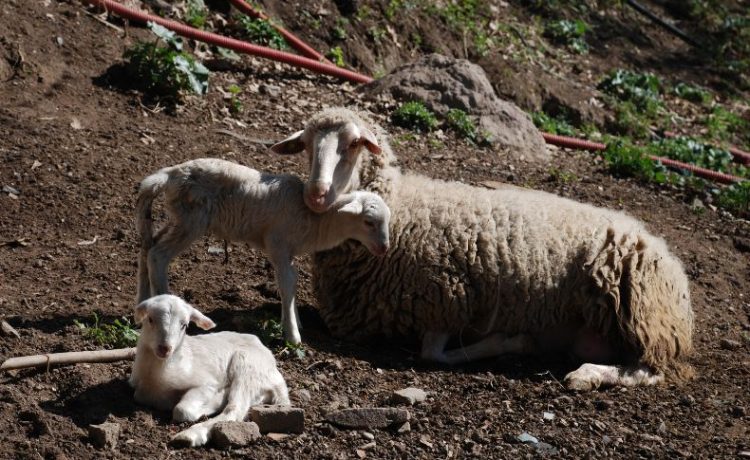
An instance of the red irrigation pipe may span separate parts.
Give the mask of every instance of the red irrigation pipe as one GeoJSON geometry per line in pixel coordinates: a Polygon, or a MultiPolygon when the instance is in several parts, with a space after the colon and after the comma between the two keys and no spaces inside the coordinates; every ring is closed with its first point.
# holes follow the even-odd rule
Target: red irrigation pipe
{"type": "Polygon", "coordinates": [[[371,77],[317,61],[309,58],[256,45],[193,28],[178,22],[151,15],[128,8],[112,0],[83,0],[87,3],[102,7],[106,10],[133,21],[145,23],[150,21],[161,25],[182,36],[229,49],[243,53],[250,54],[304,68],[320,73],[333,76],[357,83],[368,83],[372,81],[371,77]]]}
{"type": "MultiPolygon", "coordinates": [[[[750,165],[750,153],[749,153],[736,147],[730,146],[727,149],[733,156],[736,160],[745,165],[750,165]]],[[[671,138],[680,136],[680,134],[674,132],[668,131],[664,131],[664,136],[671,138]]]]}
{"type": "MultiPolygon", "coordinates": [[[[668,167],[682,169],[691,172],[697,176],[701,177],[721,183],[730,184],[744,181],[745,179],[735,176],[703,168],[690,164],[666,158],[653,155],[649,155],[649,158],[654,161],[658,161],[668,167]]],[[[595,151],[602,151],[606,149],[605,144],[564,136],[542,133],[544,138],[547,143],[567,148],[595,151]]]]}
{"type": "Polygon", "coordinates": [[[321,54],[301,40],[297,36],[280,26],[276,24],[264,13],[256,10],[244,0],[229,0],[235,7],[243,13],[249,16],[267,21],[284,37],[288,44],[308,58],[332,64],[332,63],[321,54]]]}

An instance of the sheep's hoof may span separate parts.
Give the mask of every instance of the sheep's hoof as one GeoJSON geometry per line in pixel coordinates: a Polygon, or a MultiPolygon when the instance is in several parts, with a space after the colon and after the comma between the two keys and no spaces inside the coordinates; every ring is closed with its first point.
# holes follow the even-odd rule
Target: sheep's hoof
{"type": "Polygon", "coordinates": [[[597,370],[596,365],[584,364],[578,369],[567,374],[564,379],[564,383],[567,389],[577,391],[591,391],[601,387],[601,378],[597,370]]]}
{"type": "Polygon", "coordinates": [[[566,376],[564,382],[567,389],[571,390],[584,392],[585,391],[591,391],[599,387],[595,382],[591,382],[590,380],[574,377],[566,376]]]}
{"type": "Polygon", "coordinates": [[[179,406],[174,408],[172,417],[173,421],[177,423],[192,422],[196,421],[201,416],[195,414],[188,410],[179,406]]]}
{"type": "Polygon", "coordinates": [[[176,448],[180,448],[197,447],[205,445],[208,441],[208,438],[195,430],[188,429],[178,433],[169,441],[169,445],[176,448]]]}

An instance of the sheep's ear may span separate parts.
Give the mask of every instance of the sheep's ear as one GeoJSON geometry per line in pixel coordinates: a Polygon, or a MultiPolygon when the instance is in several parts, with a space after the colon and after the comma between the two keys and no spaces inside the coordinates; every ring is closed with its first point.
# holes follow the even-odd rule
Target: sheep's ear
{"type": "Polygon", "coordinates": [[[348,214],[356,215],[360,215],[363,211],[363,207],[361,202],[357,200],[354,200],[339,208],[338,212],[348,214]]]}
{"type": "Polygon", "coordinates": [[[191,307],[192,308],[190,317],[190,321],[194,322],[198,327],[204,330],[209,330],[217,326],[210,318],[209,318],[196,309],[191,307]]]}
{"type": "Polygon", "coordinates": [[[301,138],[301,137],[305,130],[302,130],[295,133],[289,137],[277,143],[270,147],[272,151],[278,154],[285,154],[283,155],[295,154],[303,151],[305,147],[304,143],[301,138]]]}
{"type": "Polygon", "coordinates": [[[365,146],[371,153],[376,154],[381,154],[381,149],[373,133],[368,129],[360,126],[361,137],[363,141],[365,146]]]}
{"type": "Polygon", "coordinates": [[[134,320],[136,325],[141,324],[147,315],[148,311],[148,300],[145,300],[136,306],[134,310],[134,320]]]}

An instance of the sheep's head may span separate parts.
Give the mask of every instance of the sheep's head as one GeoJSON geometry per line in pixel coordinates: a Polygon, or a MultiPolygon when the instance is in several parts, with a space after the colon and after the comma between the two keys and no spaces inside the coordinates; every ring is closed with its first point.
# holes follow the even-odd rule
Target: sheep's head
{"type": "Polygon", "coordinates": [[[180,347],[186,334],[187,326],[190,321],[194,322],[199,327],[205,330],[215,327],[215,323],[196,309],[177,296],[166,294],[147,299],[135,307],[134,315],[136,324],[143,324],[139,340],[139,346],[145,346],[159,359],[166,359],[180,347]]]}
{"type": "Polygon", "coordinates": [[[336,210],[337,213],[351,216],[350,225],[351,232],[349,236],[363,244],[373,255],[384,256],[390,247],[389,236],[389,226],[391,214],[390,209],[381,197],[371,192],[357,191],[342,197],[341,207],[336,210]]]}
{"type": "Polygon", "coordinates": [[[304,196],[305,203],[313,212],[320,213],[327,211],[336,201],[339,195],[356,188],[359,178],[353,174],[363,147],[374,154],[379,154],[381,149],[372,131],[354,112],[341,108],[323,110],[312,117],[304,130],[295,133],[286,139],[272,146],[271,150],[280,154],[294,154],[306,151],[310,164],[310,175],[305,185],[304,196]]]}

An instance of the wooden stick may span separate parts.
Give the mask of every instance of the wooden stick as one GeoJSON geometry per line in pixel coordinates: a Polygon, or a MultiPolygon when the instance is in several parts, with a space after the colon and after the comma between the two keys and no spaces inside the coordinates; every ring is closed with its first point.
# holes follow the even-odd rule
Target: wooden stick
{"type": "Polygon", "coordinates": [[[136,348],[123,348],[125,349],[104,350],[73,352],[57,353],[10,358],[3,362],[0,366],[0,370],[7,370],[20,369],[24,368],[49,366],[55,364],[66,365],[80,363],[93,363],[110,362],[134,359],[136,352],[136,348]]]}

